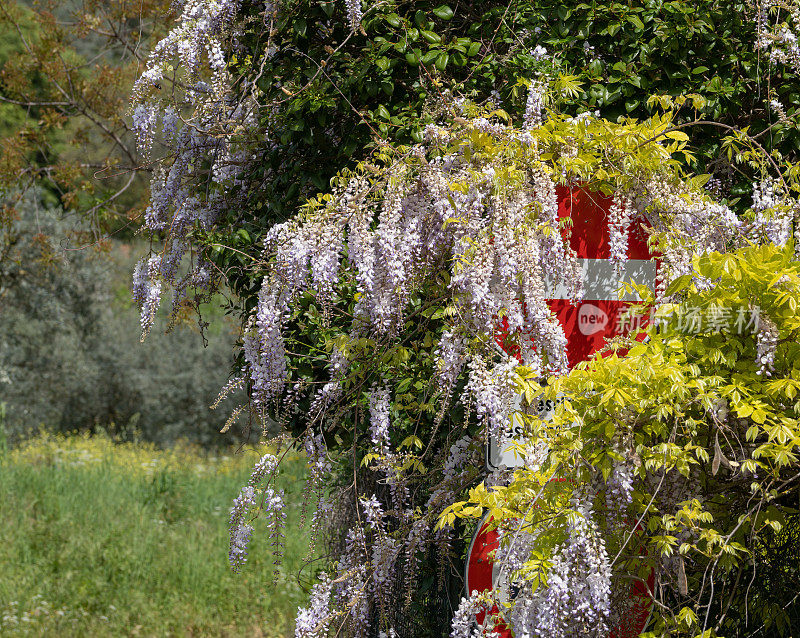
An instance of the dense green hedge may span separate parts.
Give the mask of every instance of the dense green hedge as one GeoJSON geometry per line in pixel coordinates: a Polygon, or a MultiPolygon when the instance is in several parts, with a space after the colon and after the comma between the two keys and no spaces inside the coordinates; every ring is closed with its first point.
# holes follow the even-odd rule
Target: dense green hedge
{"type": "MultiPolygon", "coordinates": [[[[215,236],[213,241],[246,252],[259,250],[261,236],[273,222],[288,218],[307,197],[325,189],[335,172],[360,160],[381,140],[403,143],[418,141],[426,122],[436,117],[438,100],[444,93],[463,94],[479,100],[491,98],[517,118],[524,109],[527,80],[556,59],[563,71],[579,77],[583,84],[577,95],[563,97],[566,112],[600,109],[602,116],[646,118],[654,109],[646,104],[649,95],[699,93],[708,100],[703,112],[682,112],[684,121],[697,116],[760,132],[779,118],[766,107],[772,96],[784,102],[791,117],[799,97],[797,78],[783,68],[776,68],[755,49],[755,11],[745,3],[714,0],[687,0],[566,4],[549,0],[441,4],[441,0],[371,4],[358,31],[351,32],[341,2],[302,0],[281,4],[271,42],[259,8],[253,7],[244,38],[239,38],[231,70],[242,86],[257,85],[261,120],[255,154],[245,185],[247,204],[231,213],[235,236],[215,236]],[[537,61],[530,51],[539,44],[547,49],[548,57],[537,61]]],[[[722,180],[723,194],[731,200],[746,194],[747,183],[721,150],[721,129],[698,125],[687,130],[699,155],[695,170],[713,172],[722,180]]],[[[239,271],[232,284],[244,299],[254,300],[255,283],[243,267],[246,261],[239,252],[216,250],[215,259],[225,270],[239,271]]],[[[777,126],[760,141],[788,156],[796,156],[800,135],[794,128],[777,126]]]]}

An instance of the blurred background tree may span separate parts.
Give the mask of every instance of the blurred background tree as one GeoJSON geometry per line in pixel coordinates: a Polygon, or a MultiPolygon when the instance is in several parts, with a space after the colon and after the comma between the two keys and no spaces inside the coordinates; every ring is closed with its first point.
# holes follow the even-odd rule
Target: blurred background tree
{"type": "Polygon", "coordinates": [[[148,197],[149,166],[140,162],[128,112],[130,89],[151,46],[169,26],[169,2],[160,0],[70,1],[62,2],[4,2],[0,7],[0,399],[7,404],[6,427],[12,441],[41,426],[66,431],[104,428],[166,444],[180,437],[211,445],[230,443],[236,432],[224,437],[218,433],[231,409],[226,403],[218,412],[208,410],[228,376],[235,328],[223,321],[201,335],[195,321],[183,316],[169,337],[157,330],[145,344],[139,343],[138,313],[130,301],[130,273],[142,240],[135,239],[138,220],[148,197]]]}
{"type": "Polygon", "coordinates": [[[57,203],[65,210],[81,211],[95,232],[118,229],[137,216],[146,191],[148,167],[138,161],[128,115],[129,89],[139,73],[150,43],[156,41],[168,25],[168,2],[160,0],[127,1],[69,0],[65,2],[6,2],[0,9],[0,188],[20,194],[36,185],[48,205],[57,203]]]}
{"type": "Polygon", "coordinates": [[[71,249],[63,240],[84,229],[55,209],[48,209],[29,192],[16,207],[17,217],[0,226],[0,329],[0,399],[7,404],[6,427],[13,441],[42,426],[64,431],[105,428],[128,437],[140,436],[165,445],[181,437],[211,446],[231,443],[236,433],[223,437],[218,433],[232,407],[225,402],[216,413],[209,409],[227,378],[236,327],[230,322],[218,321],[201,335],[194,321],[180,322],[169,335],[156,330],[145,343],[139,343],[139,313],[130,300],[129,276],[133,260],[131,245],[105,241],[99,249],[71,249]]]}

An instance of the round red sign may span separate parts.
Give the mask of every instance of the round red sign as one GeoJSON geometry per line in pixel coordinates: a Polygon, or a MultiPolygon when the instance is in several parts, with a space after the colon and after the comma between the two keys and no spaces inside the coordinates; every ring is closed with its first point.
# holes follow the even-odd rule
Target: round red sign
{"type": "MultiPolygon", "coordinates": [[[[499,536],[496,529],[490,529],[488,514],[481,521],[469,547],[465,572],[465,581],[467,592],[492,590],[499,591],[500,602],[510,602],[514,598],[516,591],[506,577],[501,577],[500,571],[493,559],[493,553],[499,546],[499,536]]],[[[609,638],[636,638],[645,628],[652,609],[652,593],[655,583],[655,574],[651,571],[646,582],[634,578],[623,610],[616,610],[619,620],[609,634],[609,638]]],[[[501,638],[511,638],[511,630],[501,623],[495,630],[501,638]]],[[[485,611],[477,616],[477,623],[482,623],[485,619],[485,611]]],[[[491,609],[492,614],[499,615],[499,611],[497,607],[491,609]]]]}
{"type": "MultiPolygon", "coordinates": [[[[557,191],[559,217],[571,219],[572,227],[569,233],[570,246],[576,253],[583,271],[585,294],[581,303],[574,304],[565,291],[551,290],[548,306],[558,319],[565,332],[569,365],[573,366],[589,357],[603,347],[606,338],[619,334],[623,313],[636,300],[618,298],[618,292],[622,282],[631,280],[651,286],[655,285],[657,263],[647,244],[646,234],[640,223],[632,223],[628,239],[627,260],[620,276],[611,260],[611,239],[607,221],[612,201],[610,197],[580,188],[559,187],[557,191]]],[[[470,545],[465,577],[467,596],[473,591],[499,590],[500,597],[505,603],[515,594],[508,583],[499,581],[499,574],[492,557],[498,546],[498,533],[488,529],[488,522],[484,517],[470,545]]],[[[636,636],[644,630],[651,611],[654,575],[651,571],[647,583],[634,579],[626,607],[608,638],[626,638],[636,636]]],[[[491,462],[491,444],[487,450],[487,467],[495,468],[501,460],[507,467],[519,464],[512,459],[507,460],[502,450],[495,453],[497,460],[491,462]]],[[[496,338],[502,347],[506,336],[501,328],[496,338]]],[[[511,637],[510,629],[500,627],[501,638],[511,637]]],[[[503,448],[502,442],[495,442],[495,447],[503,448]]],[[[480,615],[477,622],[483,622],[484,615],[480,615]]]]}

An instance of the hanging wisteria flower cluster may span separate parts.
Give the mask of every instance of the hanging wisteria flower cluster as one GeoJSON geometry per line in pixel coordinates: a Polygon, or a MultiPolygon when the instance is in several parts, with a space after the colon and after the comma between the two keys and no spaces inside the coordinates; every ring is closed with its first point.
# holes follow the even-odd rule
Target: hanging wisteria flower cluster
{"type": "Polygon", "coordinates": [[[260,514],[265,518],[276,567],[280,564],[282,553],[286,516],[283,490],[275,490],[270,484],[274,478],[279,461],[273,454],[265,454],[254,466],[249,483],[242,487],[232,506],[229,521],[230,544],[229,559],[232,569],[239,571],[247,559],[247,549],[254,531],[253,521],[260,514]]]}
{"type": "Polygon", "coordinates": [[[186,269],[185,259],[194,249],[193,231],[209,231],[222,210],[232,205],[231,191],[238,183],[242,167],[251,157],[244,140],[256,121],[252,99],[232,100],[229,92],[231,80],[224,53],[229,39],[235,36],[235,20],[243,0],[187,0],[175,5],[180,12],[175,25],[150,53],[146,69],[134,85],[132,96],[133,125],[141,154],[150,161],[154,150],[158,150],[150,186],[151,200],[144,214],[145,228],[163,245],[156,255],[143,258],[135,269],[133,286],[136,299],[142,307],[141,320],[143,337],[148,334],[165,289],[173,289],[173,314],[186,297],[190,289],[202,293],[213,289],[212,267],[203,259],[193,259],[186,269]]]}
{"type": "Polygon", "coordinates": [[[750,237],[754,242],[759,243],[765,240],[779,246],[785,245],[792,238],[792,229],[795,213],[794,207],[781,182],[775,179],[764,179],[753,184],[752,205],[754,218],[750,231],[750,237]]]}
{"type": "MultiPolygon", "coordinates": [[[[388,632],[399,600],[395,576],[412,574],[430,543],[446,555],[452,532],[447,526],[432,530],[436,518],[477,475],[464,462],[466,451],[479,449],[482,437],[505,428],[518,403],[515,379],[520,364],[534,377],[567,372],[564,332],[546,302],[556,284],[579,300],[583,294],[580,270],[559,215],[557,185],[586,189],[585,178],[568,163],[586,155],[587,130],[607,131],[611,124],[592,115],[576,118],[551,117],[544,123],[521,131],[468,106],[452,121],[428,127],[425,143],[394,153],[385,152],[334,181],[333,191],[312,201],[298,217],[270,229],[264,247],[263,280],[256,307],[244,334],[246,369],[256,408],[265,418],[289,396],[309,401],[305,444],[312,467],[321,462],[322,435],[348,395],[348,373],[373,374],[365,399],[351,398],[366,420],[367,460],[379,489],[357,495],[344,538],[332,560],[333,586],[317,587],[309,610],[328,609],[353,636],[365,635],[375,623],[388,632]],[[419,510],[413,510],[409,487],[416,457],[393,436],[397,388],[354,352],[400,339],[416,312],[413,300],[425,284],[440,277],[448,272],[442,287],[445,327],[438,342],[430,345],[436,354],[432,399],[440,402],[439,415],[454,401],[469,408],[482,428],[479,440],[468,435],[451,447],[441,466],[442,480],[419,510]],[[341,316],[342,286],[354,290],[349,322],[329,354],[329,378],[298,392],[287,342],[295,306],[310,294],[326,316],[341,316]],[[493,339],[502,318],[517,354],[510,354],[493,339]],[[571,152],[557,154],[558,143],[571,152]]],[[[620,172],[614,182],[618,195],[608,222],[616,265],[625,263],[629,229],[645,217],[657,228],[668,218],[675,232],[664,236],[662,283],[683,274],[697,252],[737,241],[740,223],[726,206],[712,202],[704,190],[681,184],[663,165],[669,160],[658,143],[643,151],[640,173],[620,172]]],[[[609,612],[610,567],[590,510],[576,516],[565,546],[557,551],[550,584],[517,604],[516,623],[531,635],[535,626],[567,637],[577,624],[602,630],[609,612]],[[564,599],[567,589],[582,597],[564,599]]],[[[614,475],[621,507],[630,496],[630,477],[622,467],[614,475]]],[[[613,171],[618,149],[595,149],[597,161],[613,171]]],[[[323,624],[307,622],[308,610],[298,620],[298,636],[313,636],[323,624]]],[[[462,615],[477,604],[469,599],[462,615]]]]}
{"type": "Polygon", "coordinates": [[[592,518],[592,511],[586,500],[576,504],[574,516],[567,527],[568,537],[563,546],[557,547],[553,553],[552,565],[547,574],[546,585],[541,585],[537,588],[523,587],[514,602],[510,623],[514,630],[514,635],[535,638],[605,637],[609,630],[608,618],[611,610],[611,568],[604,542],[592,518]]]}
{"type": "Polygon", "coordinates": [[[794,0],[760,0],[757,4],[757,15],[756,19],[757,35],[756,48],[766,50],[772,62],[786,65],[793,69],[796,73],[800,73],[800,43],[798,39],[797,31],[800,27],[800,4],[794,0]]]}

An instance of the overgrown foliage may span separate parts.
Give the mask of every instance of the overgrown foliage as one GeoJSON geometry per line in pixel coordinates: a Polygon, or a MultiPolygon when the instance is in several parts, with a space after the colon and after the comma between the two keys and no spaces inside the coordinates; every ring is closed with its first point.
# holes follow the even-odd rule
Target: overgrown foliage
{"type": "Polygon", "coordinates": [[[798,487],[800,324],[796,310],[800,293],[800,266],[791,247],[748,247],[729,254],[709,253],[695,258],[692,273],[673,282],[674,303],[661,305],[655,314],[656,324],[577,367],[568,377],[552,378],[543,394],[538,384],[522,383],[528,401],[562,399],[552,422],[529,420],[529,442],[548,451],[540,466],[517,470],[510,486],[471,490],[469,505],[453,505],[444,520],[474,512],[474,504],[487,509],[495,520],[510,522],[529,544],[535,538],[536,553],[519,568],[519,577],[543,584],[555,547],[566,542],[571,516],[587,517],[569,504],[585,503],[605,534],[615,570],[642,578],[655,571],[656,620],[650,634],[728,636],[789,635],[799,622],[794,601],[799,574],[791,558],[779,564],[784,590],[760,586],[770,547],[778,543],[787,524],[790,534],[798,516],[798,487]]]}
{"type": "MultiPolygon", "coordinates": [[[[222,281],[232,288],[243,327],[241,349],[228,389],[245,386],[250,401],[234,412],[286,427],[284,443],[305,447],[309,463],[309,491],[321,505],[314,528],[325,521],[330,560],[297,620],[297,636],[441,633],[442,604],[431,593],[455,583],[462,537],[432,522],[480,478],[475,459],[486,436],[504,427],[514,409],[517,376],[532,384],[569,377],[564,332],[547,305],[548,286],[559,283],[577,303],[582,297],[582,281],[558,200],[577,191],[612,197],[607,228],[615,267],[623,268],[630,234],[647,218],[662,258],[652,304],[680,303],[678,282],[694,281],[697,294],[714,295],[716,281],[695,274],[695,256],[745,249],[750,244],[790,245],[797,220],[796,110],[792,104],[798,67],[797,6],[783,1],[724,7],[713,1],[561,6],[550,2],[474,3],[286,1],[277,4],[240,0],[188,0],[175,4],[176,24],[152,50],[133,92],[133,125],[143,157],[152,163],[151,201],[143,217],[153,248],[136,266],[133,289],[145,337],[150,331],[166,290],[173,290],[173,317],[208,300],[222,281]],[[499,347],[494,334],[500,320],[509,325],[504,345],[520,359],[499,347]],[[691,166],[714,174],[694,177],[691,166]]],[[[689,497],[664,504],[647,476],[673,474],[670,457],[635,476],[628,439],[604,456],[584,458],[573,448],[609,447],[606,424],[590,417],[576,436],[570,420],[537,427],[527,475],[492,474],[473,494],[472,515],[483,505],[494,507],[505,534],[520,516],[517,489],[528,499],[522,522],[548,514],[556,524],[518,551],[505,543],[506,566],[527,582],[505,618],[519,635],[604,635],[614,624],[628,545],[653,538],[651,507],[662,507],[660,526],[708,524],[691,465],[674,484],[689,497]],[[596,514],[608,478],[620,511],[635,492],[648,528],[596,514]],[[523,489],[525,479],[556,495],[546,508],[523,489]],[[556,461],[574,464],[572,481],[548,482],[556,461]]],[[[659,587],[653,631],[701,633],[734,618],[704,586],[717,587],[750,547],[705,538],[729,533],[722,518],[700,541],[688,535],[681,561],[649,551],[659,587]],[[679,567],[675,582],[666,575],[670,559],[679,567]]],[[[267,455],[259,461],[231,513],[231,559],[237,569],[243,563],[256,503],[262,503],[275,538],[285,504],[271,485],[279,458],[267,455]]],[[[487,594],[465,597],[453,617],[453,636],[472,635],[477,612],[498,602],[487,594]]],[[[771,371],[779,327],[766,325],[755,340],[762,373],[771,371]]],[[[645,429],[638,447],[674,444],[662,431],[645,429]]],[[[740,525],[752,546],[764,525],[740,525]]],[[[720,461],[737,457],[720,442],[720,461]]],[[[727,478],[712,464],[711,483],[727,478]]]]}
{"type": "MultiPolygon", "coordinates": [[[[529,3],[452,7],[425,2],[375,4],[211,2],[191,0],[181,5],[177,25],[154,50],[134,91],[135,124],[144,154],[166,141],[173,151],[156,167],[145,225],[164,246],[138,263],[133,284],[146,335],[165,289],[175,290],[175,299],[201,300],[224,278],[241,298],[242,350],[230,387],[246,386],[250,402],[240,410],[288,426],[284,441],[305,447],[321,519],[326,521],[330,562],[297,620],[297,636],[442,633],[423,622],[441,609],[426,599],[410,612],[414,589],[435,577],[443,590],[455,566],[447,527],[430,528],[445,506],[479,479],[472,465],[485,437],[505,426],[514,410],[516,374],[535,381],[568,373],[564,332],[546,304],[548,286],[559,283],[577,303],[583,286],[558,199],[579,190],[612,196],[607,226],[615,267],[625,264],[629,235],[647,218],[662,257],[653,300],[659,305],[675,301],[669,283],[692,277],[693,257],[769,241],[782,247],[792,239],[797,211],[796,151],[781,135],[795,123],[771,89],[795,74],[794,13],[782,4],[760,4],[751,15],[704,2],[700,11],[677,2],[641,7],[580,5],[574,9],[529,3]],[[500,320],[508,324],[507,343],[520,360],[498,346],[493,335],[500,320]],[[588,45],[549,48],[568,38],[573,22],[588,45]],[[693,150],[689,134],[708,129],[721,134],[693,150]],[[691,176],[698,156],[718,176],[691,176]],[[653,116],[642,120],[619,118],[622,98],[627,113],[653,116]],[[439,556],[438,574],[423,560],[433,552],[439,556]],[[758,69],[760,51],[770,54],[764,75],[758,69]],[[683,72],[687,53],[702,61],[683,72]],[[738,198],[746,181],[753,205],[738,198]],[[763,86],[765,102],[752,99],[763,86]],[[190,260],[188,275],[177,266],[190,260]]],[[[619,563],[611,558],[613,521],[593,518],[593,495],[563,485],[550,544],[504,556],[515,572],[525,568],[532,552],[543,565],[520,591],[507,619],[518,635],[604,635],[615,623],[619,563]]],[[[251,532],[250,506],[261,498],[270,524],[278,525],[283,505],[268,483],[278,460],[264,457],[233,506],[230,555],[238,569],[251,532]]],[[[663,633],[695,611],[675,605],[670,580],[661,578],[655,630],[663,633]]],[[[476,612],[497,602],[489,593],[465,597],[453,618],[452,636],[473,635],[476,612]]],[[[631,467],[619,464],[614,491],[623,502],[634,488],[631,467]]],[[[503,486],[511,476],[493,473],[476,493],[500,498],[485,485],[503,486]]],[[[772,333],[763,333],[759,345],[769,361],[772,333]]],[[[553,456],[542,437],[537,452],[553,456]]]]}

